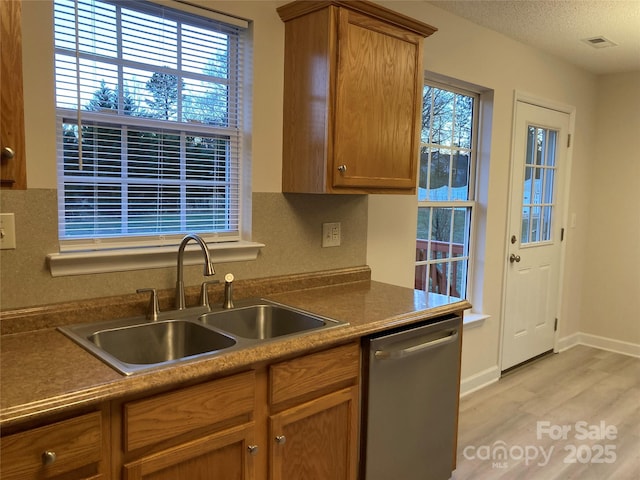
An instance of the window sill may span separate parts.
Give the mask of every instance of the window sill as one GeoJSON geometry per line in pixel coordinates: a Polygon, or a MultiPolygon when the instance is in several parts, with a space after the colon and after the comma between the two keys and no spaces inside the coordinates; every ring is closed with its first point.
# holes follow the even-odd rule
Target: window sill
{"type": "Polygon", "coordinates": [[[479,313],[473,312],[469,310],[464,312],[463,319],[463,328],[466,329],[474,328],[482,326],[486,320],[490,318],[490,315],[479,313]]]}
{"type": "MultiPolygon", "coordinates": [[[[169,267],[176,265],[178,246],[164,246],[162,247],[151,247],[129,248],[107,250],[57,253],[47,255],[47,260],[52,277],[88,274],[118,272],[169,267]]],[[[208,244],[214,266],[218,263],[223,263],[255,260],[260,249],[266,245],[260,243],[245,241],[213,243],[208,244]]],[[[184,265],[192,265],[202,263],[204,258],[198,246],[189,244],[185,250],[184,265]]]]}

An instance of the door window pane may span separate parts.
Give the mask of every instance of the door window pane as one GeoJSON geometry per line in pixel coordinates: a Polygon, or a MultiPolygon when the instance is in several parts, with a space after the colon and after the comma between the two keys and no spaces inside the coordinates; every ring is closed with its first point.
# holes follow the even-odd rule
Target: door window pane
{"type": "Polygon", "coordinates": [[[553,130],[547,130],[547,150],[545,166],[552,167],[555,165],[555,161],[556,145],[558,132],[553,130]]]}
{"type": "Polygon", "coordinates": [[[522,206],[522,221],[521,244],[528,244],[538,242],[548,242],[552,237],[551,227],[553,218],[554,188],[556,164],[555,159],[558,131],[530,125],[527,128],[527,145],[524,170],[522,206]]]}
{"type": "Polygon", "coordinates": [[[528,206],[523,206],[522,211],[522,224],[521,239],[521,243],[529,243],[530,219],[530,212],[531,208],[528,206]]]}

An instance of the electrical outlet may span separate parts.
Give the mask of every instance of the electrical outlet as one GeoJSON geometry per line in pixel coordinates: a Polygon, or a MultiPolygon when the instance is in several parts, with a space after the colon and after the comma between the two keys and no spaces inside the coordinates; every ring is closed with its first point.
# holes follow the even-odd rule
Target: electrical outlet
{"type": "Polygon", "coordinates": [[[341,242],[341,222],[336,222],[334,223],[323,223],[322,247],[331,247],[340,246],[341,242]]]}
{"type": "Polygon", "coordinates": [[[13,213],[0,213],[0,249],[16,249],[15,224],[15,218],[13,213]]]}

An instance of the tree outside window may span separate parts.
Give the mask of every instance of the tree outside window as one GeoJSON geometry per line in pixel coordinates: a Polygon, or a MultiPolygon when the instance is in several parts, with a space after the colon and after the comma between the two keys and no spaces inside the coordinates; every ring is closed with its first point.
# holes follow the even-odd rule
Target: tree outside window
{"type": "Polygon", "coordinates": [[[240,123],[241,68],[239,63],[242,29],[149,4],[126,2],[115,4],[99,0],[55,0],[55,44],[56,102],[60,122],[59,189],[61,193],[60,238],[65,239],[180,234],[193,231],[239,236],[239,161],[242,130],[240,123]]]}
{"type": "Polygon", "coordinates": [[[469,247],[474,198],[473,182],[475,155],[474,137],[477,96],[471,93],[457,91],[439,86],[426,84],[423,90],[423,101],[418,200],[415,288],[443,295],[465,298],[467,293],[467,280],[469,268],[469,247]]]}

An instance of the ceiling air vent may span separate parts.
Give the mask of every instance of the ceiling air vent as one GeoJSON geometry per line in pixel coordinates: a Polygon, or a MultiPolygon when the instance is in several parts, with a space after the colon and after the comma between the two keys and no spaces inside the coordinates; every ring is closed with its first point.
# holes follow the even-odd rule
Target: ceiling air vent
{"type": "Polygon", "coordinates": [[[608,39],[603,36],[594,37],[582,39],[582,41],[594,48],[598,49],[612,47],[617,46],[617,44],[608,39]]]}

